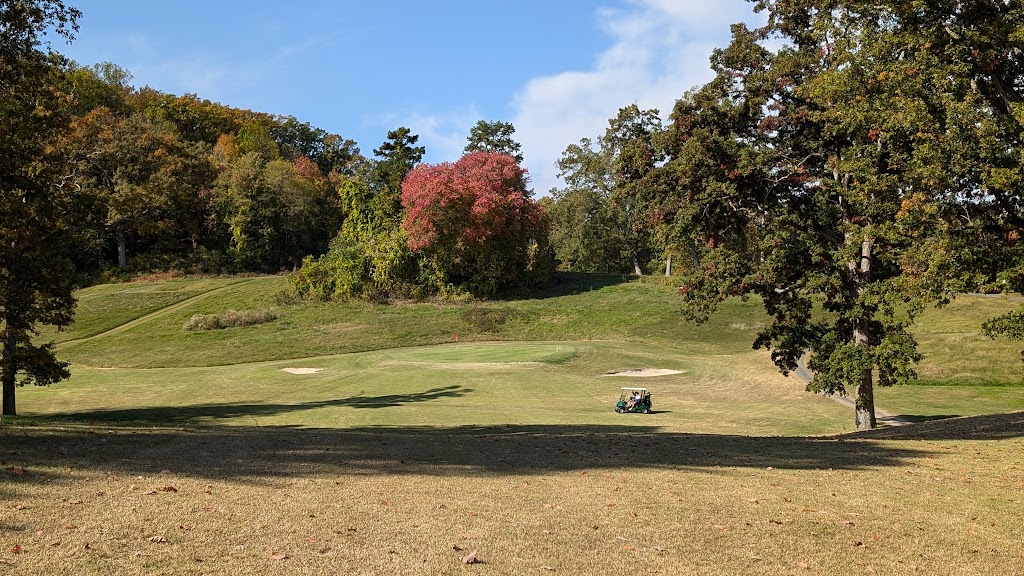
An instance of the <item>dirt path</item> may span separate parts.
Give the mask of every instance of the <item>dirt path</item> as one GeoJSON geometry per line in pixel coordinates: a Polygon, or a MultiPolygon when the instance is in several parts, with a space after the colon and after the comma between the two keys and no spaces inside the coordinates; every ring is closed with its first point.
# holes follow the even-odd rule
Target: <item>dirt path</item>
{"type": "MultiPolygon", "coordinates": [[[[912,424],[911,421],[883,410],[875,406],[876,421],[879,425],[890,426],[900,426],[912,424]]],[[[794,371],[797,377],[808,383],[812,380],[812,374],[806,366],[805,362],[806,354],[798,360],[797,368],[794,371]]],[[[832,394],[827,394],[826,396],[841,404],[852,409],[855,407],[855,401],[851,398],[847,396],[840,396],[832,394]]]]}
{"type": "Polygon", "coordinates": [[[152,312],[100,333],[88,337],[64,341],[56,345],[57,350],[89,341],[123,332],[150,321],[165,316],[212,295],[256,279],[245,279],[221,286],[196,295],[152,312]]]}

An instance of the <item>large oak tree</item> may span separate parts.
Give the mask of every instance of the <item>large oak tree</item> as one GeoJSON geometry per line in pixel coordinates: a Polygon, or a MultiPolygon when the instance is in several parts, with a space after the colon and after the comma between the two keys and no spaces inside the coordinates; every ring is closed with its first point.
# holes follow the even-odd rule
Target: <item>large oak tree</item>
{"type": "Polygon", "coordinates": [[[3,415],[16,415],[15,392],[18,383],[48,384],[68,377],[67,364],[56,359],[52,345],[33,342],[39,325],[67,326],[71,322],[73,309],[73,271],[69,258],[69,200],[73,190],[69,177],[68,163],[54,151],[55,134],[67,125],[64,96],[56,89],[64,61],[45,41],[47,33],[71,40],[79,13],[58,0],[0,0],[0,329],[0,380],[3,389],[3,415]]]}
{"type": "Polygon", "coordinates": [[[764,0],[757,7],[768,12],[768,24],[758,31],[734,26],[732,44],[712,56],[716,79],[678,101],[668,140],[670,160],[662,170],[662,212],[681,242],[698,241],[705,247],[701,265],[682,288],[694,318],[706,317],[723,298],[740,294],[760,294],[773,321],[758,337],[754,346],[771,348],[774,361],[783,371],[792,370],[807,349],[814,376],[811,390],[851,394],[856,401],[855,424],[858,430],[875,427],[873,386],[908,382],[919,357],[909,326],[922,307],[984,283],[993,269],[992,254],[1005,252],[1021,219],[1022,101],[1022,9],[1020,3],[989,0],[947,2],[764,0]]]}

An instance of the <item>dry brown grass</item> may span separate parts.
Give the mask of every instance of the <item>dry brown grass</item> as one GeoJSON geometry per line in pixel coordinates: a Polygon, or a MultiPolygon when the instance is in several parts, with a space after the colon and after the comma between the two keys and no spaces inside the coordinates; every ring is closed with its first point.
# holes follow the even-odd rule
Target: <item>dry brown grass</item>
{"type": "Polygon", "coordinates": [[[365,428],[346,430],[222,427],[105,427],[53,424],[7,428],[0,555],[13,574],[38,574],[714,574],[1015,574],[1024,563],[1019,524],[1022,512],[1024,413],[923,424],[866,434],[817,438],[752,437],[660,431],[630,426],[469,426],[454,428],[365,428]],[[467,566],[460,559],[474,549],[483,563],[467,566]]]}

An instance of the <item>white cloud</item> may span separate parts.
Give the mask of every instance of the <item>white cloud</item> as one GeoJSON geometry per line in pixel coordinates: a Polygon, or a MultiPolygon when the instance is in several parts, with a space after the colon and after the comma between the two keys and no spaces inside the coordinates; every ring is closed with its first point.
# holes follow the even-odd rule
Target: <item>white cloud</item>
{"type": "Polygon", "coordinates": [[[517,138],[523,145],[525,159],[536,193],[545,194],[553,187],[560,186],[555,163],[566,146],[584,137],[595,137],[603,133],[609,118],[615,116],[619,108],[635,103],[643,109],[658,108],[666,118],[677,99],[690,89],[709,80],[711,76],[708,59],[714,48],[727,45],[730,36],[729,25],[735,22],[760,23],[761,17],[754,14],[750,3],[744,0],[631,0],[629,9],[598,9],[597,14],[598,25],[612,37],[612,44],[597,57],[592,69],[583,71],[568,71],[555,75],[531,79],[515,96],[512,103],[517,138]]]}

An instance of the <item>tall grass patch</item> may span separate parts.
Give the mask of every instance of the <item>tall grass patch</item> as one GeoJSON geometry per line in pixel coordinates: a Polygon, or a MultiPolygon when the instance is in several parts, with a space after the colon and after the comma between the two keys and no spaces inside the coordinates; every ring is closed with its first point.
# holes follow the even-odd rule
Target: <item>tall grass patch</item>
{"type": "Polygon", "coordinates": [[[184,324],[183,329],[187,331],[196,331],[215,330],[251,326],[268,323],[279,319],[280,315],[276,310],[270,309],[263,310],[230,310],[217,314],[195,314],[184,324]]]}

